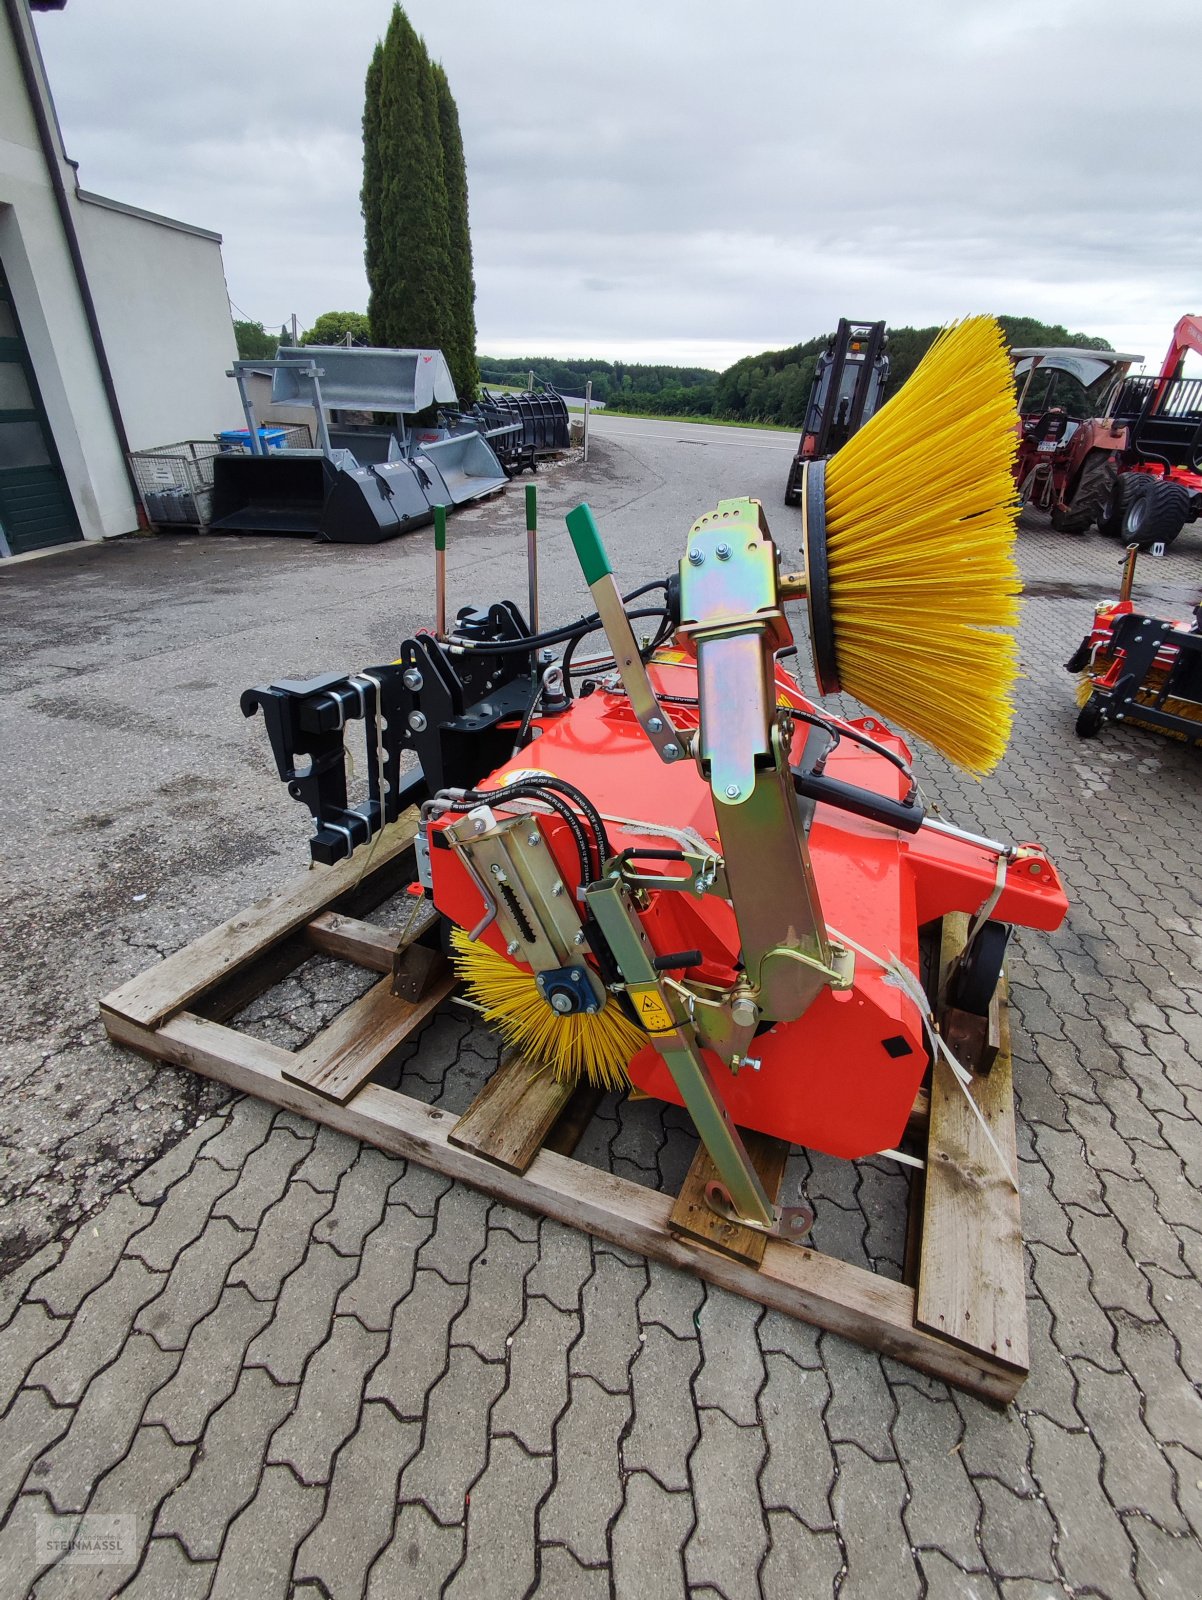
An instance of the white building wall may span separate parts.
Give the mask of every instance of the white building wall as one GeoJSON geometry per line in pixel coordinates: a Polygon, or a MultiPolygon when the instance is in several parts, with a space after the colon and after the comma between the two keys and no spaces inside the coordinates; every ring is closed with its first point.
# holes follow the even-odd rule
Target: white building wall
{"type": "Polygon", "coordinates": [[[5,13],[0,10],[0,251],[47,417],[84,537],[93,538],[126,532],[138,526],[133,496],[98,368],[63,229],[5,13]]]}
{"type": "Polygon", "coordinates": [[[215,432],[244,425],[235,384],[226,374],[237,354],[218,237],[140,213],[82,192],[73,199],[80,247],[130,447],[136,451],[185,439],[210,439],[215,432]]]}

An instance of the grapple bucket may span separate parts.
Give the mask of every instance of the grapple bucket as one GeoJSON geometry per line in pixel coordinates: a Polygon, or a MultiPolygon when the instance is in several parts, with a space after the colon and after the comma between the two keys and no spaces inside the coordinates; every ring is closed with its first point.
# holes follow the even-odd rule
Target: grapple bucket
{"type": "Polygon", "coordinates": [[[503,487],[508,480],[493,450],[479,432],[456,434],[416,446],[412,458],[414,465],[427,471],[437,484],[440,479],[450,504],[458,505],[503,487]]]}
{"type": "Polygon", "coordinates": [[[316,536],[323,532],[324,508],[336,470],[319,452],[276,452],[269,455],[220,454],[213,459],[213,502],[210,526],[214,531],[280,533],[316,536]]]}

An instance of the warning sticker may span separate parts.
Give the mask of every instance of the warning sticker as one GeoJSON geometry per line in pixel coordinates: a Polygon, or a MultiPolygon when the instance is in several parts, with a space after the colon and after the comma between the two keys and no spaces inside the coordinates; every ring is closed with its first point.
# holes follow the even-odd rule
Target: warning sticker
{"type": "Polygon", "coordinates": [[[673,1031],[676,1025],[656,985],[631,985],[627,991],[634,1007],[637,1018],[646,1031],[653,1034],[673,1031]]]}

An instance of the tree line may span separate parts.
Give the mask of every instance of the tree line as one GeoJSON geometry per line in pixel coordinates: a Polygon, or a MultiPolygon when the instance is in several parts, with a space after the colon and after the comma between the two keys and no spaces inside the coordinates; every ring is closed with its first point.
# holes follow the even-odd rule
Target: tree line
{"type": "MultiPolygon", "coordinates": [[[[694,415],[726,421],[758,422],[801,428],[818,359],[832,335],[824,334],[794,346],[743,358],[709,381],[700,383],[666,382],[655,389],[623,391],[607,399],[610,409],[658,415],[694,415]]],[[[1028,345],[1067,346],[1110,350],[1107,340],[1027,317],[998,317],[1009,344],[1014,348],[1028,345]]],[[[887,329],[890,366],[887,396],[897,392],[917,366],[941,329],[936,326],[924,328],[899,327],[887,329]]]]}

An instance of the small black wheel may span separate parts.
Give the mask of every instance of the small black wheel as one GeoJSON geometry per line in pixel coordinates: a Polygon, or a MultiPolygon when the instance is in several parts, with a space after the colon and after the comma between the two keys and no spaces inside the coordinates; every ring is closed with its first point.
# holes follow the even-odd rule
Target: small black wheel
{"type": "Polygon", "coordinates": [[[1063,511],[1053,510],[1051,518],[1052,527],[1057,531],[1083,534],[1100,518],[1109,499],[1117,474],[1117,465],[1113,456],[1095,450],[1087,459],[1080,475],[1070,505],[1063,511]]]}
{"type": "Polygon", "coordinates": [[[790,469],[784,496],[784,504],[788,507],[796,507],[800,505],[800,469],[796,461],[790,469]]]}
{"type": "Polygon", "coordinates": [[[1011,931],[1010,925],[992,920],[985,923],[961,959],[950,986],[949,1001],[958,1009],[980,1016],[986,1015],[1000,976],[1011,931]]]}
{"type": "Polygon", "coordinates": [[[1092,694],[1078,714],[1075,725],[1076,735],[1081,738],[1094,738],[1100,733],[1105,720],[1102,702],[1096,694],[1092,694]]]}

